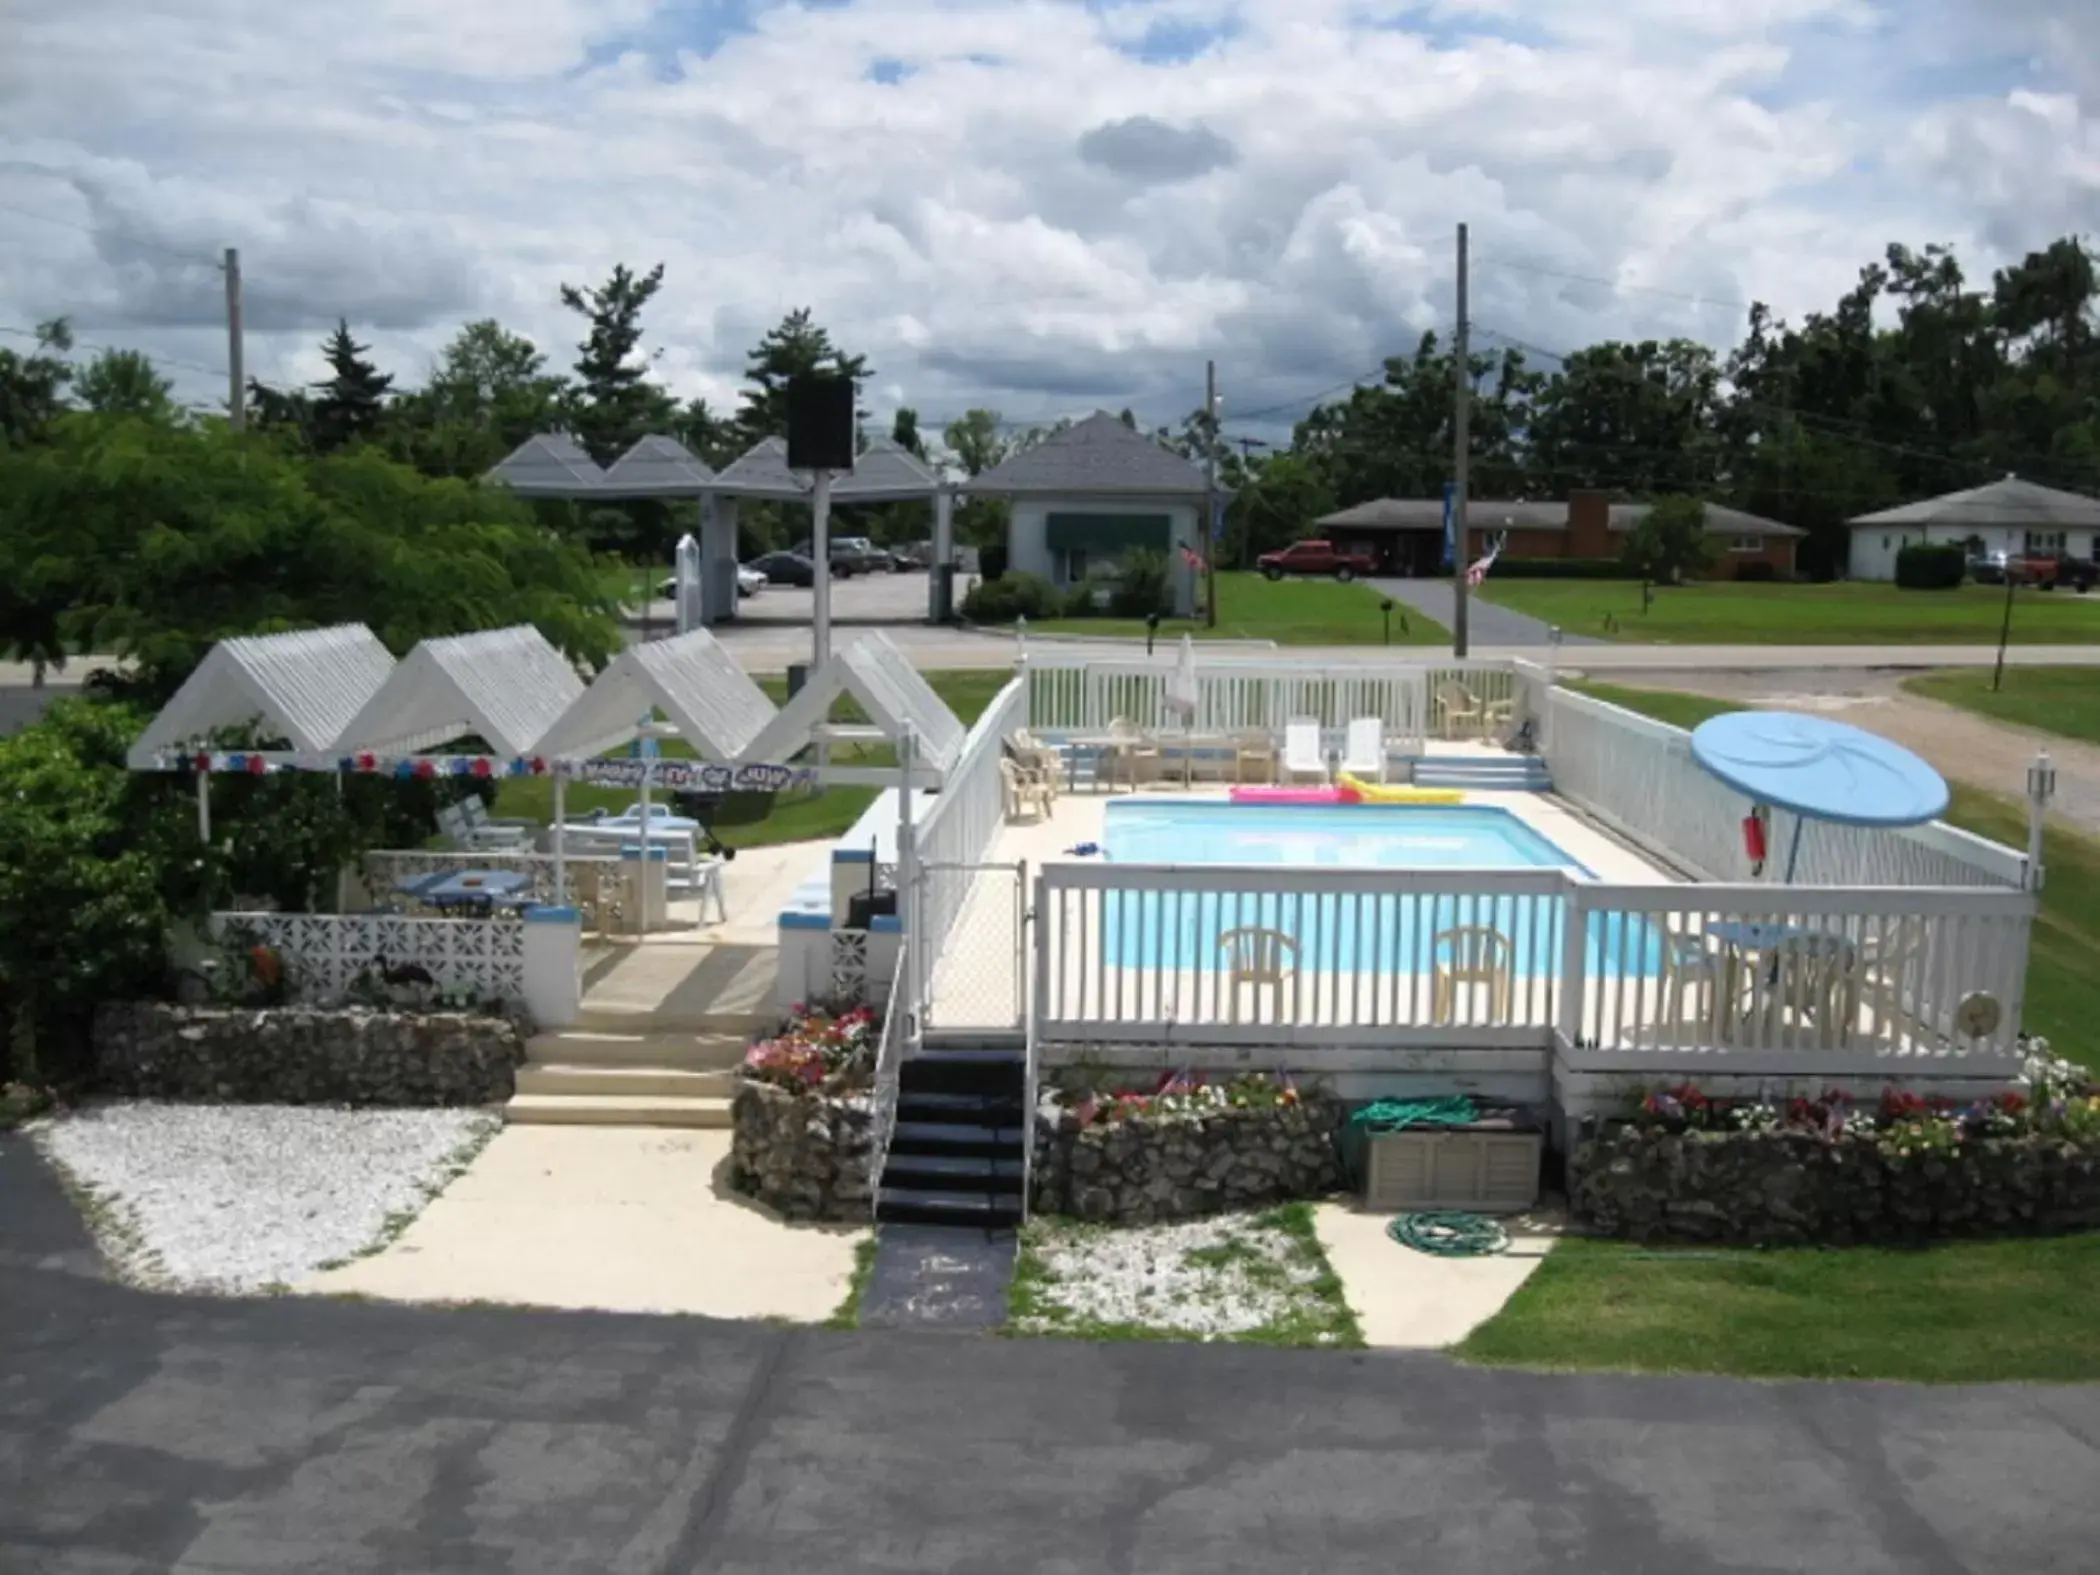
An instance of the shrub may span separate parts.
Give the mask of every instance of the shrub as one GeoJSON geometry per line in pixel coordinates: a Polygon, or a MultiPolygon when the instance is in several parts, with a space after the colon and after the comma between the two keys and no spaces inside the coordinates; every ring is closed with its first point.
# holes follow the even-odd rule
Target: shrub
{"type": "Polygon", "coordinates": [[[1096,617],[1100,611],[1096,604],[1095,598],[1097,587],[1091,582],[1082,582],[1067,588],[1059,605],[1059,616],[1070,619],[1082,619],[1096,617]]]}
{"type": "Polygon", "coordinates": [[[1151,549],[1130,550],[1121,560],[1116,588],[1109,607],[1112,615],[1121,618],[1143,619],[1154,613],[1166,615],[1172,607],[1169,561],[1164,553],[1151,549]]]}
{"type": "Polygon", "coordinates": [[[1734,577],[1739,582],[1766,583],[1776,582],[1779,577],[1776,566],[1768,561],[1750,561],[1736,565],[1734,577]]]}
{"type": "Polygon", "coordinates": [[[1001,541],[984,545],[978,549],[978,574],[983,582],[990,582],[1004,577],[1008,565],[1009,557],[1007,544],[1001,541]]]}
{"type": "Polygon", "coordinates": [[[964,618],[979,624],[1007,624],[1022,616],[1036,620],[1055,616],[1065,600],[1051,583],[1040,576],[1018,573],[982,581],[966,595],[962,609],[964,618]]]}
{"type": "Polygon", "coordinates": [[[1624,580],[1628,574],[1624,563],[1617,558],[1519,558],[1499,557],[1493,566],[1492,577],[1504,578],[1595,580],[1624,580]]]}
{"type": "Polygon", "coordinates": [[[1958,588],[1965,578],[1966,564],[1964,550],[1958,544],[1913,544],[1902,547],[1898,552],[1895,569],[1895,583],[1900,588],[1920,590],[1940,590],[1958,588]]]}

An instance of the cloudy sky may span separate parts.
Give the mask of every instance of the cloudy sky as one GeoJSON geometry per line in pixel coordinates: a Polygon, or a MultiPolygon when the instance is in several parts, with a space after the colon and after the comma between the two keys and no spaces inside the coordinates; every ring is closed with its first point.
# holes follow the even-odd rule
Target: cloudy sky
{"type": "Polygon", "coordinates": [[[618,261],[668,268],[648,324],[660,375],[680,392],[731,405],[745,349],[786,310],[802,304],[875,366],[874,405],[915,404],[930,425],[978,403],[1025,421],[1127,404],[1162,422],[1199,403],[1205,358],[1218,360],[1228,422],[1265,427],[1453,319],[1453,226],[1472,225],[1474,318],[1483,331],[1563,350],[1611,334],[1736,339],[1746,299],[1794,314],[1828,304],[1889,240],[1954,242],[1978,272],[2069,231],[2100,231],[2100,4],[2056,0],[802,0],[0,0],[0,329],[67,314],[82,341],[150,349],[200,402],[223,396],[222,247],[239,246],[246,278],[249,370],[284,385],[317,376],[316,342],[341,314],[407,386],[461,321],[492,314],[568,362],[578,325],[556,302],[560,282],[596,282],[618,261]]]}

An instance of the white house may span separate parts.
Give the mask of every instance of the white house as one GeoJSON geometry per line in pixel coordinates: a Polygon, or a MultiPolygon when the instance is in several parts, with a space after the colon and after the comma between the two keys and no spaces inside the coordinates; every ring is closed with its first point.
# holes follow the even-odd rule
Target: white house
{"type": "Polygon", "coordinates": [[[2100,527],[2100,499],[2050,488],[2009,476],[1987,485],[1865,515],[1851,520],[1850,573],[1854,579],[1893,581],[1898,553],[1904,545],[1924,543],[1978,545],[1989,554],[2057,552],[2091,559],[2100,527]]]}
{"type": "Polygon", "coordinates": [[[1103,410],[967,482],[969,492],[1012,499],[1008,563],[1010,570],[1040,575],[1062,588],[1084,582],[1090,572],[1111,566],[1133,548],[1149,548],[1167,555],[1176,615],[1194,615],[1198,572],[1184,555],[1184,548],[1206,556],[1212,548],[1204,533],[1205,475],[1200,467],[1103,410]]]}

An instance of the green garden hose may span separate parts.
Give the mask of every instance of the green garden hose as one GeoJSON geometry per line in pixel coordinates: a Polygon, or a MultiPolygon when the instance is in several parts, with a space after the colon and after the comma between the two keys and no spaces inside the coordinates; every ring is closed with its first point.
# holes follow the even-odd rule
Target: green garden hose
{"type": "Polygon", "coordinates": [[[1477,1257],[1502,1253],[1511,1243],[1506,1229],[1496,1220],[1477,1214],[1462,1212],[1427,1212],[1399,1215],[1387,1225],[1388,1237],[1400,1244],[1429,1255],[1447,1257],[1477,1257]]]}

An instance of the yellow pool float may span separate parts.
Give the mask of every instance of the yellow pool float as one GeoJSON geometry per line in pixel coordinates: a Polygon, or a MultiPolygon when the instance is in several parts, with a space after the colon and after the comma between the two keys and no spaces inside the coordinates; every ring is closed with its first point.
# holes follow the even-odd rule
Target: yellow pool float
{"type": "Polygon", "coordinates": [[[1357,795],[1361,802],[1369,804],[1454,804],[1464,802],[1463,790],[1368,783],[1343,772],[1339,779],[1339,785],[1357,795]]]}

